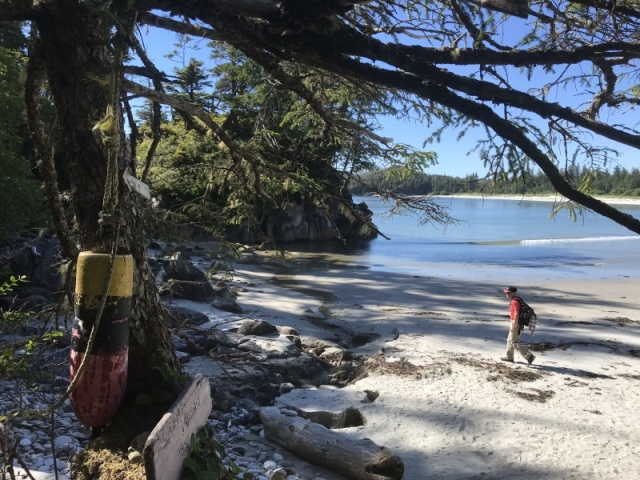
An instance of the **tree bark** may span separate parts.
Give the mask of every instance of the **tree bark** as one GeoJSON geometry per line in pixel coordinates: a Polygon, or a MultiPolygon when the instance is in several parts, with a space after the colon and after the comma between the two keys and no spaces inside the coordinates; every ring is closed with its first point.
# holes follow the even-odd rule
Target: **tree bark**
{"type": "MultiPolygon", "coordinates": [[[[107,150],[91,128],[104,116],[110,101],[109,92],[104,83],[112,72],[112,57],[109,47],[112,26],[105,15],[93,15],[79,7],[76,1],[59,1],[54,7],[41,9],[35,20],[44,45],[44,59],[64,141],[59,157],[68,159],[72,185],[72,199],[76,216],[81,250],[90,250],[99,245],[98,221],[102,206],[107,166],[107,150]]],[[[135,263],[133,308],[130,319],[129,382],[147,384],[150,379],[162,380],[168,371],[180,372],[180,368],[171,340],[166,320],[168,312],[160,302],[152,273],[148,265],[146,252],[147,234],[145,230],[145,216],[148,212],[143,199],[127,189],[122,180],[119,184],[120,207],[125,223],[121,231],[120,246],[133,255],[135,263]],[[150,370],[159,374],[150,376],[150,370]]],[[[124,132],[120,132],[121,142],[118,177],[121,179],[128,164],[127,150],[124,146],[124,132]]],[[[116,114],[123,115],[119,104],[116,114]]]]}

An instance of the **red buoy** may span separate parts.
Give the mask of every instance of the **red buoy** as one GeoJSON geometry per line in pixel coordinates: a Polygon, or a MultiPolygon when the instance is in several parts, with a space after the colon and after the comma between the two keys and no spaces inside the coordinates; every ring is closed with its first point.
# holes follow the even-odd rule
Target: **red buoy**
{"type": "MultiPolygon", "coordinates": [[[[115,415],[122,404],[127,384],[129,329],[128,315],[130,314],[133,288],[133,259],[131,255],[117,255],[104,309],[102,313],[96,337],[83,371],[70,395],[71,404],[76,416],[81,423],[90,427],[98,427],[106,425],[115,415]]],[[[112,256],[108,254],[83,252],[78,257],[76,280],[75,307],[75,317],[72,334],[70,375],[74,379],[85,355],[91,331],[97,315],[109,270],[112,256]]]]}

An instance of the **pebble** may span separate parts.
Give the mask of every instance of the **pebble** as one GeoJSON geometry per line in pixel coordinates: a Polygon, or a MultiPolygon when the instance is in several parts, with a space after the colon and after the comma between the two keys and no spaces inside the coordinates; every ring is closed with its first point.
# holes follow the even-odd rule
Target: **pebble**
{"type": "MultiPolygon", "coordinates": [[[[284,456],[261,440],[254,440],[264,438],[264,432],[260,425],[255,422],[256,415],[243,408],[232,408],[230,412],[212,411],[207,423],[215,439],[224,449],[226,453],[223,463],[229,467],[234,466],[238,480],[245,478],[246,473],[253,475],[254,480],[323,480],[320,475],[305,477],[299,476],[295,468],[286,462],[284,456]]],[[[30,471],[51,474],[51,480],[56,479],[54,469],[58,471],[57,480],[70,480],[69,462],[71,457],[86,447],[91,439],[91,429],[80,424],[73,413],[69,399],[55,413],[54,435],[50,434],[50,423],[43,418],[19,419],[8,429],[12,442],[17,442],[16,452],[30,471]]],[[[19,406],[14,403],[19,400],[15,394],[16,387],[12,381],[0,381],[0,413],[12,411],[19,406]]],[[[33,396],[29,401],[29,409],[44,410],[49,406],[45,397],[33,396]]],[[[287,414],[293,416],[297,413],[291,409],[287,414]]],[[[14,459],[14,467],[20,467],[18,461],[14,459]]]]}
{"type": "Polygon", "coordinates": [[[19,445],[22,447],[27,447],[31,446],[32,443],[30,439],[28,438],[24,438],[20,440],[19,445]]]}
{"type": "MultiPolygon", "coordinates": [[[[16,450],[20,458],[29,469],[34,471],[51,474],[55,478],[54,469],[58,471],[58,480],[68,480],[70,475],[68,462],[70,457],[86,446],[91,435],[90,429],[78,423],[68,400],[54,413],[54,449],[52,449],[50,430],[50,423],[43,418],[35,418],[31,419],[19,418],[7,430],[13,442],[18,441],[16,450]],[[77,438],[85,436],[82,441],[77,438]],[[52,454],[55,448],[56,455],[52,454]]],[[[17,402],[21,399],[23,408],[39,411],[44,411],[49,407],[51,398],[47,395],[33,395],[28,400],[24,397],[20,398],[13,392],[19,391],[13,381],[0,381],[0,409],[0,413],[9,412],[18,408],[17,402]]],[[[14,467],[20,467],[19,462],[14,459],[14,467]]]]}
{"type": "Polygon", "coordinates": [[[277,467],[277,463],[275,461],[269,460],[263,463],[263,469],[266,471],[272,470],[276,468],[277,467]]]}

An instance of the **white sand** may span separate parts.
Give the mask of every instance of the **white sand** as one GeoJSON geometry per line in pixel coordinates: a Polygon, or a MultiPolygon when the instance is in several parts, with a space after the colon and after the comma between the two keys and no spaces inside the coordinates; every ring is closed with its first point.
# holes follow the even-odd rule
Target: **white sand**
{"type": "MultiPolygon", "coordinates": [[[[440,195],[434,196],[440,198],[479,198],[522,201],[537,201],[556,202],[560,203],[568,200],[559,194],[553,195],[500,195],[483,195],[479,194],[475,195],[468,194],[440,195]]],[[[608,197],[596,196],[595,198],[605,203],[613,205],[640,205],[640,198],[616,197],[608,197]]]]}
{"type": "MultiPolygon", "coordinates": [[[[328,388],[300,389],[278,398],[277,405],[292,405],[308,410],[338,411],[351,406],[361,409],[366,425],[339,430],[354,438],[368,437],[401,457],[405,465],[404,480],[485,478],[592,479],[640,478],[640,427],[636,412],[640,391],[640,324],[619,325],[617,319],[640,320],[636,304],[640,278],[620,278],[615,280],[546,282],[518,285],[524,298],[535,307],[541,321],[534,336],[524,332],[522,341],[533,344],[537,358],[529,368],[520,357],[513,366],[498,361],[504,353],[508,326],[508,303],[501,291],[503,285],[443,278],[429,278],[345,268],[316,269],[299,272],[292,278],[303,291],[292,291],[271,281],[277,272],[240,265],[234,279],[250,290],[241,294],[237,302],[252,313],[247,316],[297,328],[305,341],[333,337],[318,325],[322,320],[357,331],[381,335],[378,340],[352,350],[354,354],[383,354],[388,362],[404,359],[420,369],[410,376],[373,375],[343,389],[328,388]],[[366,402],[365,389],[380,393],[375,402],[366,402]],[[330,319],[325,319],[319,307],[333,304],[330,319]]],[[[277,279],[288,280],[279,273],[277,279]]]]}

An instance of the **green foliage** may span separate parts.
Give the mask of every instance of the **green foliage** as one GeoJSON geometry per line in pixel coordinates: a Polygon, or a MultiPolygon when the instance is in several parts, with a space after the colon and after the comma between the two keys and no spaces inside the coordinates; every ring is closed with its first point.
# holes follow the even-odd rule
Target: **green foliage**
{"type": "Polygon", "coordinates": [[[578,221],[578,216],[582,214],[584,207],[571,202],[560,202],[555,205],[551,212],[548,216],[551,219],[555,218],[563,210],[567,212],[568,216],[574,223],[578,221]]]}
{"type": "MultiPolygon", "coordinates": [[[[15,341],[9,341],[0,345],[0,378],[5,379],[18,379],[24,381],[38,381],[46,372],[38,371],[34,371],[32,366],[36,358],[44,347],[58,340],[62,337],[63,333],[58,331],[43,334],[42,336],[35,336],[25,340],[15,341]]],[[[14,332],[26,324],[28,318],[26,313],[22,312],[20,313],[12,312],[4,315],[3,322],[9,327],[5,329],[9,333],[14,332]]]]}
{"type": "Polygon", "coordinates": [[[216,279],[222,276],[227,279],[231,280],[233,277],[233,269],[231,262],[240,258],[243,250],[245,247],[241,244],[228,241],[222,241],[220,244],[217,254],[219,261],[213,263],[212,267],[205,272],[205,276],[210,280],[216,279]]]}
{"type": "Polygon", "coordinates": [[[174,68],[180,93],[177,96],[193,104],[204,106],[211,97],[202,91],[205,87],[209,87],[213,84],[207,80],[208,77],[203,68],[204,63],[191,58],[188,64],[183,68],[174,68]]]}
{"type": "MultiPolygon", "coordinates": [[[[339,77],[299,65],[282,63],[277,68],[294,79],[297,89],[312,93],[315,107],[297,94],[281,85],[281,81],[235,48],[216,42],[212,42],[214,66],[211,70],[211,80],[205,76],[201,63],[192,61],[185,68],[178,71],[179,83],[191,103],[199,103],[206,112],[210,105],[196,99],[205,97],[215,99],[215,114],[209,115],[235,143],[233,150],[210,132],[206,138],[200,134],[205,127],[180,120],[164,121],[161,126],[162,136],[148,177],[153,196],[161,197],[165,217],[182,222],[203,226],[216,236],[223,236],[227,227],[246,224],[259,229],[264,218],[295,205],[305,205],[327,210],[331,198],[341,198],[350,175],[373,166],[373,159],[390,164],[403,165],[407,171],[419,170],[435,163],[435,155],[400,144],[382,147],[379,140],[369,134],[377,129],[377,114],[396,114],[390,98],[378,88],[363,82],[355,85],[339,77]],[[336,119],[337,129],[327,124],[326,115],[336,119]],[[214,84],[212,93],[198,90],[214,84]]],[[[137,150],[138,156],[144,159],[152,144],[153,134],[148,123],[151,116],[142,111],[146,123],[139,130],[142,142],[137,150]]]]}
{"type": "Polygon", "coordinates": [[[0,296],[5,295],[9,292],[12,292],[14,287],[15,287],[19,284],[27,281],[27,277],[25,275],[19,276],[15,276],[11,275],[9,279],[3,283],[0,287],[0,296]]]}
{"type": "MultiPolygon", "coordinates": [[[[275,36],[268,50],[252,41],[231,44],[212,41],[214,67],[207,73],[200,62],[182,57],[184,68],[175,71],[186,100],[203,106],[232,141],[194,151],[190,131],[205,126],[184,124],[185,135],[178,136],[166,164],[155,169],[155,186],[162,188],[160,177],[174,170],[165,184],[171,212],[220,232],[232,225],[266,226],[265,217],[293,205],[312,205],[322,209],[345,194],[347,184],[355,194],[372,190],[349,183],[358,174],[379,166],[383,173],[367,174],[367,184],[400,193],[425,194],[486,193],[552,193],[553,188],[543,175],[531,170],[534,163],[551,166],[540,157],[558,166],[584,164],[595,174],[610,164],[614,151],[590,145],[582,128],[567,111],[541,108],[551,98],[562,98],[565,89],[579,91],[577,103],[561,101],[557,104],[579,114],[590,102],[604,113],[619,104],[610,100],[597,107],[595,92],[612,81],[605,79],[608,70],[589,58],[577,70],[560,59],[541,61],[551,51],[571,51],[596,32],[580,17],[587,7],[567,10],[565,19],[559,11],[547,11],[549,22],[534,23],[505,37],[501,31],[514,24],[510,18],[475,3],[425,2],[410,0],[391,10],[377,3],[345,10],[346,22],[334,31],[344,39],[357,38],[362,43],[341,51],[346,61],[337,68],[316,60],[321,51],[286,53],[301,47],[281,45],[275,36]],[[472,150],[488,169],[487,178],[455,179],[424,174],[425,168],[436,163],[436,156],[376,136],[378,120],[387,115],[424,125],[427,137],[422,147],[442,140],[444,132],[454,130],[457,140],[483,129],[472,150]],[[356,71],[351,62],[367,65],[358,75],[342,77],[339,72],[356,71]],[[437,51],[442,61],[407,61],[422,54],[422,60],[437,51]],[[390,43],[376,44],[376,32],[385,31],[390,43]],[[507,60],[510,47],[526,60],[507,60]],[[399,28],[398,11],[411,29],[399,28]],[[419,47],[411,38],[422,35],[425,42],[419,47]],[[366,77],[383,81],[384,86],[367,83],[366,77]],[[203,152],[209,153],[210,161],[201,161],[203,152]],[[444,87],[441,99],[437,87],[444,87]],[[212,103],[197,100],[198,95],[212,103]],[[585,67],[592,62],[593,72],[585,67]]],[[[575,190],[596,193],[597,183],[567,170],[566,179],[575,190]]],[[[604,9],[588,7],[601,14],[599,32],[605,34],[610,14],[604,9]]],[[[182,52],[190,39],[183,37],[182,52]]],[[[327,32],[321,28],[316,32],[320,37],[327,32]]],[[[539,13],[548,8],[541,3],[539,13]]]]}
{"type": "Polygon", "coordinates": [[[45,219],[44,208],[44,200],[39,183],[33,177],[29,163],[22,153],[25,140],[26,125],[24,112],[22,80],[25,57],[20,48],[24,46],[25,40],[21,33],[18,25],[0,23],[0,173],[0,189],[3,201],[0,210],[0,240],[26,227],[41,225],[45,219]]]}
{"type": "MultiPolygon", "coordinates": [[[[149,183],[154,196],[161,196],[163,202],[169,209],[178,211],[196,200],[201,199],[211,187],[211,180],[215,179],[216,166],[220,159],[220,152],[218,146],[218,142],[211,138],[203,138],[194,130],[188,130],[182,122],[164,122],[161,127],[162,139],[155,153],[154,162],[149,174],[149,183]]],[[[152,133],[150,128],[146,125],[140,128],[141,143],[138,149],[138,154],[145,157],[152,141],[152,133]]]]}
{"type": "Polygon", "coordinates": [[[221,461],[226,457],[226,453],[223,448],[211,436],[207,427],[201,430],[192,436],[190,444],[190,455],[184,462],[181,480],[236,480],[239,469],[233,465],[228,469],[221,461]]]}

